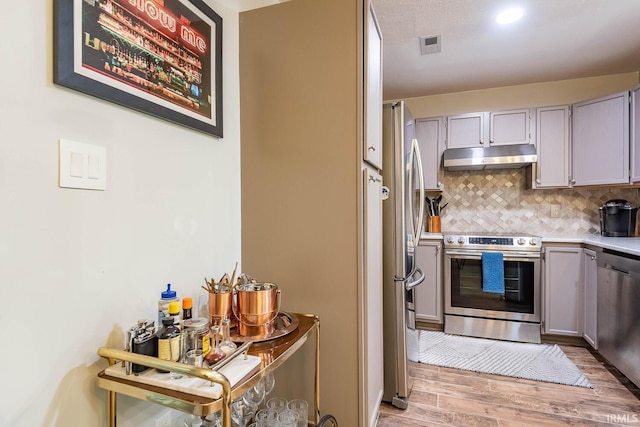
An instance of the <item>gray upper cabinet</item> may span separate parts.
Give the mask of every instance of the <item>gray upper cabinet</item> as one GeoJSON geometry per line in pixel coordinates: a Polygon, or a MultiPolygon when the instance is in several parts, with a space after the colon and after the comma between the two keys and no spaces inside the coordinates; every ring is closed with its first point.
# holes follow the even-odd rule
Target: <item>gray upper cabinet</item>
{"type": "Polygon", "coordinates": [[[432,191],[439,191],[443,190],[443,186],[441,176],[441,156],[444,149],[444,117],[434,117],[432,118],[421,118],[415,120],[415,130],[420,150],[424,178],[425,190],[432,191]]]}
{"type": "Polygon", "coordinates": [[[561,106],[543,107],[536,109],[536,148],[538,159],[532,168],[532,188],[555,188],[570,187],[570,108],[567,104],[561,106]]]}
{"type": "Polygon", "coordinates": [[[447,116],[446,121],[447,133],[446,144],[447,148],[458,148],[481,147],[489,142],[489,134],[487,124],[489,113],[483,112],[447,116]]]}
{"type": "Polygon", "coordinates": [[[502,111],[469,113],[449,116],[446,119],[447,131],[446,148],[454,148],[485,147],[492,145],[504,145],[527,144],[532,143],[531,124],[532,109],[518,109],[502,111]]]}
{"type": "Polygon", "coordinates": [[[531,116],[532,114],[530,109],[513,110],[496,112],[490,112],[490,145],[503,145],[528,144],[532,142],[531,135],[531,116]]]}
{"type": "Polygon", "coordinates": [[[380,125],[382,122],[382,107],[383,103],[382,88],[382,36],[379,25],[372,9],[368,16],[366,34],[366,46],[365,50],[366,54],[365,97],[365,111],[364,160],[379,169],[382,169],[382,130],[380,125]]]}
{"type": "Polygon", "coordinates": [[[618,184],[629,184],[629,90],[621,93],[579,103],[573,105],[572,140],[572,184],[576,186],[618,184]]]}
{"type": "Polygon", "coordinates": [[[631,183],[636,183],[640,182],[640,85],[631,91],[630,134],[631,178],[631,183]]]}

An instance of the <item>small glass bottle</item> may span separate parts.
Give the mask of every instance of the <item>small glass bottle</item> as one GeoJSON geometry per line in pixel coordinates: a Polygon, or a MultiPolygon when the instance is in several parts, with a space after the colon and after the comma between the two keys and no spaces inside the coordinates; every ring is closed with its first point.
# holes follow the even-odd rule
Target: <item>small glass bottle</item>
{"type": "Polygon", "coordinates": [[[220,343],[220,349],[227,355],[231,354],[237,349],[237,345],[231,340],[230,333],[230,320],[225,316],[221,323],[221,330],[222,340],[220,343]]]}
{"type": "Polygon", "coordinates": [[[221,349],[220,345],[221,339],[221,335],[220,326],[215,325],[210,328],[211,329],[211,333],[212,347],[208,354],[204,357],[210,367],[226,357],[226,353],[221,349]]]}
{"type": "Polygon", "coordinates": [[[169,315],[173,320],[174,325],[179,326],[180,324],[180,303],[176,301],[177,302],[173,302],[169,303],[168,313],[169,315]]]}
{"type": "Polygon", "coordinates": [[[184,321],[192,318],[192,298],[190,297],[186,297],[182,299],[182,320],[184,323],[184,321]]]}
{"type": "MultiPolygon", "coordinates": [[[[173,324],[174,319],[171,317],[162,318],[162,327],[158,332],[158,359],[167,360],[176,362],[180,360],[180,329],[173,324]]],[[[157,369],[160,373],[167,373],[168,371],[157,369]]]]}

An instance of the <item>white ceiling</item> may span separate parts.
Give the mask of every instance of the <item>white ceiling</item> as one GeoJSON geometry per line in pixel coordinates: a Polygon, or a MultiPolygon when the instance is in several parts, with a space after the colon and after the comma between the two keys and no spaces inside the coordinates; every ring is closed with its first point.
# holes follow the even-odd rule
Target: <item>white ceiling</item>
{"type": "Polygon", "coordinates": [[[383,35],[384,68],[383,73],[384,98],[388,100],[478,89],[629,72],[640,70],[640,0],[372,0],[383,35]],[[500,10],[510,5],[520,5],[524,10],[524,17],[514,24],[503,26],[495,25],[495,17],[500,10]],[[442,35],[442,52],[421,56],[419,36],[442,35]]]}

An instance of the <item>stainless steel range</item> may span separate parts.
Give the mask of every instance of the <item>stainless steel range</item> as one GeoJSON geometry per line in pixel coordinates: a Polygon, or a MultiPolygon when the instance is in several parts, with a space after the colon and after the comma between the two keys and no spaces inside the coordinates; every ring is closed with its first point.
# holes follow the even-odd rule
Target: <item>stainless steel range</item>
{"type": "Polygon", "coordinates": [[[540,277],[541,239],[535,236],[519,235],[473,233],[473,234],[444,234],[445,278],[445,318],[444,329],[446,333],[514,341],[540,343],[541,296],[540,277]],[[496,273],[498,288],[487,288],[487,281],[495,281],[491,275],[487,276],[490,272],[496,273]]]}

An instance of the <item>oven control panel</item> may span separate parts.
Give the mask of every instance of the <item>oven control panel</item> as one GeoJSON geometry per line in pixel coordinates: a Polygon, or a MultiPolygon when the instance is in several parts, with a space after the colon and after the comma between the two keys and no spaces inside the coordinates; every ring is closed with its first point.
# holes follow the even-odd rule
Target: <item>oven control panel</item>
{"type": "Polygon", "coordinates": [[[444,241],[445,247],[454,248],[468,248],[494,250],[511,250],[516,251],[518,250],[541,251],[541,238],[536,236],[516,235],[493,235],[471,234],[444,234],[444,241]]]}

